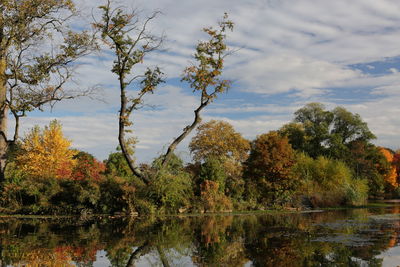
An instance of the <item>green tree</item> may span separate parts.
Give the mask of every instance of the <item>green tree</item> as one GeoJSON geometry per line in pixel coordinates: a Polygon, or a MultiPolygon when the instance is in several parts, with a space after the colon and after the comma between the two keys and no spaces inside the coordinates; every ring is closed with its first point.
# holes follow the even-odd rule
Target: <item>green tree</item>
{"type": "Polygon", "coordinates": [[[105,170],[105,174],[109,176],[117,176],[123,178],[128,178],[133,176],[133,173],[130,168],[122,152],[115,152],[110,154],[105,162],[106,169],[105,170]]]}
{"type": "Polygon", "coordinates": [[[329,155],[334,158],[343,159],[348,152],[349,143],[357,141],[368,142],[376,138],[375,136],[369,129],[366,122],[363,122],[359,114],[354,114],[348,111],[342,107],[337,107],[332,111],[333,119],[330,132],[330,136],[328,141],[329,145],[329,155]]]}
{"type": "Polygon", "coordinates": [[[162,213],[165,212],[171,212],[176,213],[179,208],[186,208],[189,206],[193,196],[192,185],[192,180],[189,174],[184,168],[183,160],[174,154],[173,154],[167,166],[163,169],[161,166],[163,160],[163,156],[158,157],[153,161],[152,170],[156,172],[151,175],[150,185],[142,189],[142,195],[144,200],[150,200],[158,208],[158,212],[162,213]]]}
{"type": "Polygon", "coordinates": [[[305,151],[309,154],[314,157],[325,154],[326,152],[326,147],[324,146],[330,135],[329,129],[331,124],[333,120],[333,114],[330,112],[325,110],[325,106],[320,103],[310,103],[295,112],[295,117],[294,122],[300,123],[304,126],[304,131],[307,137],[307,141],[304,145],[305,151]]]}
{"type": "Polygon", "coordinates": [[[199,184],[203,183],[206,179],[207,180],[219,183],[218,184],[219,191],[223,193],[225,192],[225,185],[227,177],[226,173],[220,160],[219,160],[215,157],[208,157],[205,162],[201,165],[199,176],[200,177],[200,181],[198,181],[198,185],[199,184]]]}
{"type": "Polygon", "coordinates": [[[367,123],[362,120],[359,114],[354,114],[341,107],[337,107],[331,111],[325,110],[325,106],[320,103],[310,103],[295,112],[294,122],[287,124],[280,129],[280,133],[288,137],[293,148],[303,151],[315,158],[322,155],[332,157],[338,159],[344,159],[349,152],[350,143],[357,141],[363,141],[367,143],[376,138],[374,134],[368,128],[367,123]]]}
{"type": "Polygon", "coordinates": [[[294,122],[281,128],[280,133],[289,137],[290,142],[295,148],[305,152],[313,158],[323,156],[343,161],[352,169],[353,176],[359,179],[367,179],[371,196],[378,196],[383,194],[384,182],[384,177],[388,170],[386,161],[376,146],[370,142],[377,137],[369,130],[367,125],[358,114],[351,113],[342,107],[337,107],[331,111],[326,111],[324,105],[318,103],[311,103],[295,112],[295,117],[294,122]]]}
{"type": "Polygon", "coordinates": [[[273,131],[266,134],[259,135],[252,145],[250,155],[246,163],[245,175],[249,196],[254,196],[259,202],[270,205],[280,204],[287,199],[296,187],[298,182],[292,174],[291,169],[295,162],[295,156],[294,151],[288,141],[287,137],[283,137],[277,132],[273,131]]]}
{"type": "Polygon", "coordinates": [[[96,48],[94,40],[87,32],[74,32],[69,28],[68,23],[77,13],[72,0],[2,0],[0,6],[0,136],[0,180],[4,180],[4,171],[7,160],[7,151],[19,139],[20,118],[26,116],[28,112],[38,109],[42,109],[46,104],[53,104],[64,99],[70,99],[80,95],[86,95],[90,91],[82,91],[78,93],[65,90],[65,85],[73,74],[74,61],[80,58],[96,48]],[[10,112],[15,120],[14,134],[12,139],[7,138],[7,120],[10,112]],[[51,39],[52,46],[49,45],[51,39]]]}
{"type": "Polygon", "coordinates": [[[304,127],[302,123],[295,122],[291,122],[291,123],[286,124],[280,128],[278,132],[283,136],[287,136],[291,145],[292,145],[292,148],[296,150],[305,151],[305,147],[307,142],[307,138],[304,127]]]}

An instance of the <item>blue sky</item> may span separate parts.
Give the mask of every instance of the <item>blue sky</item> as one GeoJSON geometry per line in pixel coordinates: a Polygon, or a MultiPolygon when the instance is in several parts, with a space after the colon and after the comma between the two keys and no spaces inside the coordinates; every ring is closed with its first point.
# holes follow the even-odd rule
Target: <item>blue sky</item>
{"type": "MultiPolygon", "coordinates": [[[[138,8],[143,16],[159,9],[163,14],[153,21],[150,30],[156,34],[165,33],[167,37],[162,52],[150,54],[138,68],[139,73],[146,66],[160,66],[168,77],[167,82],[146,99],[147,103],[155,105],[156,109],[144,109],[133,116],[134,132],[139,141],[136,154],[139,161],[148,161],[157,156],[182,129],[191,122],[193,110],[199,101],[186,85],[179,82],[182,71],[189,63],[197,41],[205,37],[200,28],[212,25],[227,11],[235,24],[235,31],[228,36],[230,47],[239,50],[227,59],[225,77],[235,81],[230,91],[219,98],[204,112],[204,121],[215,119],[227,120],[247,138],[252,139],[258,134],[277,129],[292,119],[294,111],[310,102],[322,102],[330,109],[340,105],[353,112],[360,114],[378,138],[376,144],[396,149],[400,147],[400,90],[400,2],[393,0],[346,0],[325,1],[303,0],[190,0],[144,0],[118,2],[129,8],[138,8]]],[[[103,50],[104,53],[89,56],[83,59],[75,77],[77,85],[83,88],[96,85],[102,88],[99,94],[104,101],[82,99],[60,103],[52,111],[36,112],[24,119],[24,131],[35,124],[44,125],[56,117],[62,122],[66,136],[72,140],[75,147],[90,152],[103,160],[117,145],[117,133],[118,91],[116,77],[110,72],[112,55],[103,50]]],[[[91,14],[98,15],[95,8],[102,3],[96,0],[81,0],[76,3],[86,19],[75,20],[75,27],[85,27],[90,20],[91,14]]],[[[187,158],[187,139],[179,148],[187,158]]]]}

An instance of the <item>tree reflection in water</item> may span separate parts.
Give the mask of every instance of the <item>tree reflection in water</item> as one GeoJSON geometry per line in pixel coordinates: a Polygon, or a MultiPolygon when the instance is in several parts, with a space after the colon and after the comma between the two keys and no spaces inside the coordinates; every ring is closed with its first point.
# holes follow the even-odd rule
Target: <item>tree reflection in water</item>
{"type": "Polygon", "coordinates": [[[365,264],[369,266],[381,266],[383,259],[378,255],[389,248],[398,246],[400,227],[398,206],[389,211],[384,209],[378,210],[359,209],[302,214],[261,214],[229,216],[225,215],[182,217],[121,219],[95,219],[83,222],[72,219],[55,220],[41,219],[0,219],[0,266],[87,266],[100,265],[102,261],[105,266],[134,266],[138,264],[165,266],[242,266],[246,264],[257,266],[359,266],[365,264]],[[100,255],[105,255],[107,259],[100,259],[100,255]]]}

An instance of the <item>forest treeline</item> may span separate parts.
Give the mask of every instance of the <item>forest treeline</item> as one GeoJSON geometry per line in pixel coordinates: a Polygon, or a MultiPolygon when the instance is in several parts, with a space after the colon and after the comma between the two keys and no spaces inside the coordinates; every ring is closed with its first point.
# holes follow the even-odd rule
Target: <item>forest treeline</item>
{"type": "Polygon", "coordinates": [[[293,121],[280,129],[259,135],[254,141],[247,140],[225,121],[212,121],[202,124],[201,112],[230,88],[232,81],[224,77],[225,57],[234,55],[236,45],[228,45],[227,36],[235,27],[226,12],[216,26],[203,28],[204,40],[199,41],[194,49],[192,62],[182,70],[181,80],[197,99],[192,122],[184,127],[177,125],[179,131],[162,155],[147,164],[138,164],[134,153],[137,140],[134,135],[133,118],[146,104],[145,99],[151,96],[166,79],[162,70],[157,66],[146,66],[148,55],[161,48],[165,37],[154,34],[149,24],[161,13],[155,12],[146,17],[108,0],[100,6],[91,23],[81,20],[81,25],[73,27],[79,11],[72,0],[47,0],[33,1],[3,0],[0,5],[0,212],[34,214],[115,213],[140,214],[250,210],[284,207],[320,207],[344,205],[363,205],[368,198],[380,198],[398,196],[399,153],[375,146],[371,141],[376,138],[359,116],[339,107],[329,111],[322,104],[311,103],[295,112],[293,121]],[[118,133],[119,151],[110,154],[107,160],[101,162],[88,153],[71,149],[71,142],[63,136],[61,124],[55,120],[43,129],[36,127],[21,139],[19,131],[23,123],[21,119],[33,111],[53,107],[57,102],[93,94],[94,88],[76,90],[69,81],[77,74],[76,68],[82,58],[94,52],[101,53],[111,62],[111,72],[116,78],[119,98],[118,133]],[[193,159],[191,163],[186,163],[176,155],[176,147],[196,129],[196,133],[189,146],[193,159]],[[8,116],[13,118],[13,135],[9,136],[8,116]]]}
{"type": "Polygon", "coordinates": [[[120,213],[143,215],[190,212],[194,213],[285,208],[334,207],[344,205],[351,206],[364,205],[368,199],[399,197],[400,153],[370,143],[375,137],[361,117],[341,107],[328,111],[321,103],[310,103],[295,112],[293,121],[276,130],[261,134],[251,141],[247,140],[227,122],[214,120],[201,124],[189,145],[193,161],[186,163],[175,154],[165,169],[161,167],[162,157],[156,158],[151,164],[141,164],[141,168],[149,179],[149,184],[145,183],[131,171],[121,151],[112,152],[103,163],[87,152],[71,149],[71,142],[63,136],[61,124],[55,120],[44,128],[35,127],[18,142],[6,170],[6,177],[1,194],[1,213],[45,214],[120,213]]]}

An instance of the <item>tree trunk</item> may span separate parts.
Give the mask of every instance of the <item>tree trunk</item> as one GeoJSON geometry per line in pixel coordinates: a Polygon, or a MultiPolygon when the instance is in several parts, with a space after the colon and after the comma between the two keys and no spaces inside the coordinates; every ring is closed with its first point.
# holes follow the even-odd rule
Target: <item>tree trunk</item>
{"type": "Polygon", "coordinates": [[[191,125],[189,125],[185,127],[181,135],[176,138],[170,145],[165,155],[164,156],[162,163],[162,167],[166,167],[171,158],[171,157],[175,150],[178,145],[190,134],[192,130],[196,128],[196,127],[201,121],[200,113],[204,107],[205,107],[209,104],[209,100],[201,103],[199,107],[194,111],[195,115],[194,120],[191,125]]]}
{"type": "Polygon", "coordinates": [[[6,59],[4,56],[0,56],[0,182],[4,181],[5,177],[4,176],[4,171],[5,171],[8,147],[7,132],[7,123],[8,107],[6,102],[7,94],[7,89],[6,84],[7,86],[6,65],[6,59]]]}
{"type": "Polygon", "coordinates": [[[128,165],[133,173],[135,175],[139,178],[147,185],[150,183],[149,179],[142,173],[139,167],[137,167],[131,155],[130,156],[128,145],[125,138],[125,126],[128,118],[127,117],[127,110],[126,105],[127,107],[128,100],[126,96],[124,81],[123,82],[122,74],[120,74],[120,85],[121,95],[120,97],[121,107],[119,115],[119,133],[118,138],[121,149],[122,152],[128,164],[128,165]]]}

